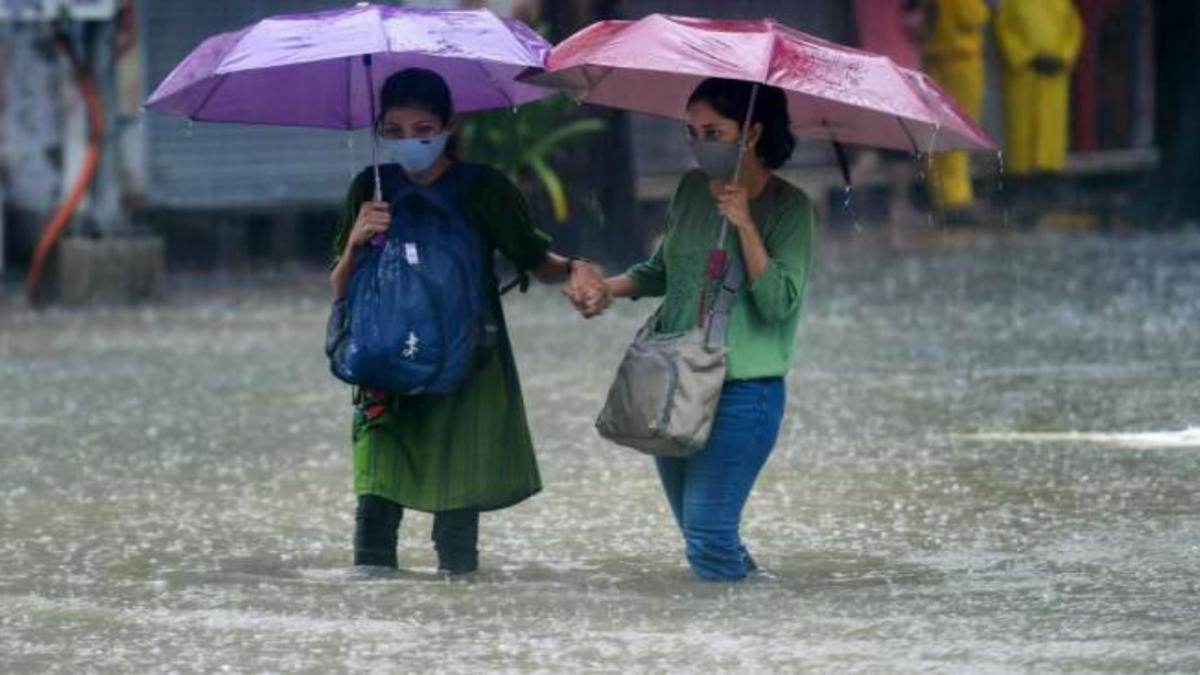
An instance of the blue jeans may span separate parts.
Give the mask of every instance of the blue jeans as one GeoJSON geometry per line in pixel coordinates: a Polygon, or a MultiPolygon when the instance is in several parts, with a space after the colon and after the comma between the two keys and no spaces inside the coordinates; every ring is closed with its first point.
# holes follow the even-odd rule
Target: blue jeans
{"type": "Polygon", "coordinates": [[[727,382],[723,388],[709,440],[705,448],[688,458],[656,458],[658,471],[672,511],[685,539],[687,559],[695,573],[704,580],[733,581],[744,579],[756,567],[738,535],[741,515],[753,484],[775,445],[783,413],[786,393],[783,378],[727,382]]]}

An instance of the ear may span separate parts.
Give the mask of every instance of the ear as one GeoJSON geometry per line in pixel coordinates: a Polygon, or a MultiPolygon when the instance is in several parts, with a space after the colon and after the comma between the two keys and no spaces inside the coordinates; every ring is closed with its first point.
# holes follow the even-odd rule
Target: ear
{"type": "Polygon", "coordinates": [[[754,149],[759,141],[761,140],[763,133],[763,127],[762,123],[753,123],[750,127],[748,133],[745,138],[745,144],[748,149],[754,149]]]}
{"type": "Polygon", "coordinates": [[[451,119],[444,125],[443,132],[452,135],[457,134],[461,126],[463,119],[461,115],[456,114],[451,117],[451,119]]]}

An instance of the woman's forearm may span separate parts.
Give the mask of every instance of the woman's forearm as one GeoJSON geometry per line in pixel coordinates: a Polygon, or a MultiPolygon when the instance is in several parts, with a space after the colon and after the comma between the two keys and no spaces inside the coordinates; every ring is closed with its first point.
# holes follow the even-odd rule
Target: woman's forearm
{"type": "Polygon", "coordinates": [[[615,298],[624,298],[635,297],[639,295],[639,289],[636,281],[630,276],[626,274],[616,276],[607,278],[605,281],[611,295],[615,298]]]}
{"type": "Polygon", "coordinates": [[[351,246],[347,247],[330,274],[330,280],[332,293],[335,300],[340,299],[345,295],[353,267],[355,255],[355,248],[351,246]]]}
{"type": "Polygon", "coordinates": [[[533,277],[542,283],[549,284],[563,283],[570,278],[571,266],[569,259],[553,252],[548,252],[543,262],[529,271],[533,277]]]}
{"type": "Polygon", "coordinates": [[[743,227],[737,229],[747,279],[752,283],[758,279],[765,272],[770,261],[770,256],[760,235],[757,227],[743,227]]]}

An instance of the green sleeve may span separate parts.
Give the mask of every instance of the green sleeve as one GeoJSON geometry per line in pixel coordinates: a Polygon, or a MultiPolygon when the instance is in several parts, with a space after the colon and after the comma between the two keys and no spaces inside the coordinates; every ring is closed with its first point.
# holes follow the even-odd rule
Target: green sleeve
{"type": "Polygon", "coordinates": [[[467,203],[477,212],[481,225],[495,247],[521,271],[528,271],[538,266],[545,260],[550,248],[551,238],[535,226],[530,210],[524,196],[508,178],[498,171],[488,168],[478,180],[467,203]]]}
{"type": "Polygon", "coordinates": [[[697,171],[691,171],[682,176],[668,206],[664,234],[655,251],[649,259],[630,268],[626,273],[637,285],[639,297],[662,297],[666,292],[666,266],[664,256],[665,242],[672,234],[676,220],[676,215],[680,201],[687,198],[685,192],[696,189],[697,176],[703,176],[697,171]]]}
{"type": "Polygon", "coordinates": [[[764,243],[769,256],[768,264],[762,275],[748,285],[749,296],[762,316],[769,322],[784,322],[798,312],[802,304],[812,255],[813,207],[806,197],[801,196],[783,207],[767,232],[764,243]]]}
{"type": "Polygon", "coordinates": [[[650,258],[631,267],[626,273],[636,284],[638,297],[662,297],[666,291],[666,268],[663,256],[663,242],[660,241],[655,251],[650,258]]]}
{"type": "Polygon", "coordinates": [[[362,203],[370,198],[371,188],[369,180],[370,170],[364,170],[353,179],[348,190],[339,219],[332,245],[330,268],[336,266],[345,248],[350,233],[362,203]]]}

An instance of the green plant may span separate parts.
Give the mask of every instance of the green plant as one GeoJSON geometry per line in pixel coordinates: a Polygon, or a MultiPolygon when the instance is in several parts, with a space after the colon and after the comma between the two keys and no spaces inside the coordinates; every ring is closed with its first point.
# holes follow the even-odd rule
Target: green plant
{"type": "Polygon", "coordinates": [[[489,164],[502,171],[520,185],[527,172],[534,176],[549,198],[555,219],[565,223],[570,217],[568,191],[554,167],[554,155],[560,149],[587,136],[605,131],[607,125],[603,120],[582,115],[576,105],[562,94],[513,109],[481,113],[464,121],[459,134],[461,152],[466,159],[489,164]]]}

